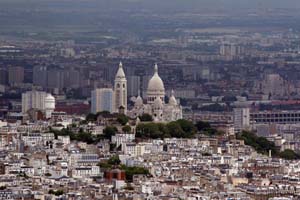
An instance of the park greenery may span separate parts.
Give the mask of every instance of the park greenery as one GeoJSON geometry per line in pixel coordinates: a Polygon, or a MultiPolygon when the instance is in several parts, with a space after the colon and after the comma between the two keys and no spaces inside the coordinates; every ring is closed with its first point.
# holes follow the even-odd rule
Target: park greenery
{"type": "Polygon", "coordinates": [[[146,123],[141,123],[137,126],[136,137],[141,138],[151,138],[153,139],[173,137],[180,138],[190,138],[194,137],[197,131],[193,123],[187,120],[178,120],[169,123],[163,124],[165,123],[152,123],[154,122],[146,123]]]}
{"type": "Polygon", "coordinates": [[[70,136],[70,139],[74,141],[74,140],[77,141],[85,142],[89,144],[95,143],[98,139],[98,138],[90,133],[86,132],[84,132],[81,128],[78,133],[73,132],[70,128],[64,128],[60,130],[55,130],[51,128],[50,127],[50,132],[54,133],[56,140],[58,136],[70,136]]]}
{"type": "MultiPolygon", "coordinates": [[[[210,137],[223,135],[224,133],[214,128],[208,122],[198,121],[195,125],[193,122],[183,119],[167,123],[155,123],[151,121],[151,116],[143,115],[141,118],[145,121],[137,125],[136,130],[136,137],[143,139],[161,139],[174,137],[175,138],[193,138],[199,134],[206,135],[210,137]]],[[[277,157],[290,160],[300,159],[300,154],[292,150],[288,149],[281,152],[276,146],[274,142],[268,140],[264,137],[258,137],[255,133],[247,131],[243,131],[235,136],[238,140],[243,140],[245,144],[251,146],[259,153],[267,155],[271,151],[273,157],[277,157]]],[[[77,130],[76,132],[72,131],[72,127],[64,128],[60,130],[55,130],[50,128],[50,132],[54,133],[56,140],[58,136],[70,136],[70,140],[85,142],[89,144],[96,143],[103,139],[109,139],[119,131],[115,126],[106,126],[103,131],[103,135],[94,135],[81,129],[77,130]]],[[[129,119],[125,114],[119,114],[116,119],[119,124],[123,126],[121,130],[125,133],[130,133],[132,128],[128,125],[129,119]]],[[[89,114],[86,118],[87,121],[92,120],[96,120],[100,114],[104,116],[111,115],[108,111],[95,114],[89,114]]],[[[110,160],[109,162],[100,164],[105,168],[110,168],[115,165],[119,165],[120,163],[115,164],[110,160]]],[[[116,149],[116,147],[112,147],[111,149],[116,149]]]]}
{"type": "Polygon", "coordinates": [[[265,137],[260,137],[255,134],[256,133],[245,131],[240,132],[242,133],[237,134],[237,139],[243,140],[245,144],[250,146],[254,148],[257,152],[263,154],[268,155],[269,151],[271,151],[273,157],[277,157],[289,160],[293,160],[298,159],[300,158],[300,155],[292,150],[288,149],[281,152],[280,151],[275,145],[275,143],[266,139],[265,137]]]}
{"type": "Polygon", "coordinates": [[[135,167],[129,167],[125,165],[120,165],[120,169],[125,171],[126,179],[127,181],[132,182],[134,174],[135,175],[150,175],[150,173],[148,169],[141,167],[133,166],[135,167]]]}
{"type": "Polygon", "coordinates": [[[120,124],[124,126],[125,125],[128,123],[129,119],[129,117],[124,114],[111,114],[110,112],[106,111],[101,111],[103,112],[99,112],[95,114],[91,113],[89,113],[86,117],[85,121],[88,122],[96,122],[99,116],[106,117],[116,117],[116,121],[120,124]]]}
{"type": "Polygon", "coordinates": [[[126,115],[122,114],[118,114],[117,118],[117,122],[121,124],[123,126],[124,126],[128,123],[129,119],[126,115]]]}
{"type": "Polygon", "coordinates": [[[131,126],[127,125],[126,125],[122,127],[122,131],[125,133],[130,133],[131,131],[131,126]]]}
{"type": "Polygon", "coordinates": [[[167,123],[155,123],[151,122],[147,123],[141,123],[137,126],[137,130],[136,137],[141,138],[145,138],[145,139],[149,138],[156,139],[160,138],[161,139],[170,137],[181,138],[191,138],[195,137],[197,133],[198,133],[210,136],[222,135],[223,133],[214,128],[211,127],[209,123],[200,121],[195,124],[194,124],[190,121],[182,119],[179,120],[167,123]]]}
{"type": "Polygon", "coordinates": [[[143,122],[149,122],[153,121],[153,117],[149,114],[146,113],[144,114],[140,116],[139,115],[139,119],[143,122]]]}
{"type": "Polygon", "coordinates": [[[90,122],[94,122],[97,121],[98,117],[101,116],[108,116],[112,115],[110,112],[106,111],[101,111],[103,112],[99,112],[95,114],[91,113],[89,113],[86,117],[86,121],[90,122]]]}

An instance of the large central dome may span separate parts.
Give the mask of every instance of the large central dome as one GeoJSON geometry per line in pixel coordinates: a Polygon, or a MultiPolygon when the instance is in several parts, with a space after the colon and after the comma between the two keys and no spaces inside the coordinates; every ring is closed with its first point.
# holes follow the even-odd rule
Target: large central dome
{"type": "Polygon", "coordinates": [[[154,74],[152,78],[150,80],[148,84],[147,95],[147,102],[151,104],[152,103],[154,103],[154,100],[158,98],[160,98],[163,103],[164,101],[165,91],[164,84],[161,78],[159,77],[158,72],[158,68],[157,63],[154,68],[154,74]]]}
{"type": "Polygon", "coordinates": [[[148,91],[159,91],[163,92],[165,91],[164,84],[162,80],[158,74],[158,67],[159,66],[155,65],[155,71],[153,76],[150,80],[148,84],[148,91]]]}

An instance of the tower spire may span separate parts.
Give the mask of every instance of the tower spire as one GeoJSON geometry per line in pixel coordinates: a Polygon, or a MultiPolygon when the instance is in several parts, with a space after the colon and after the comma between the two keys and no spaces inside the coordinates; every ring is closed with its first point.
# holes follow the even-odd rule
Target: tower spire
{"type": "Polygon", "coordinates": [[[172,88],[171,92],[171,96],[175,96],[174,90],[172,88]]]}
{"type": "Polygon", "coordinates": [[[156,62],[154,68],[154,73],[157,74],[158,74],[158,66],[156,62]]]}

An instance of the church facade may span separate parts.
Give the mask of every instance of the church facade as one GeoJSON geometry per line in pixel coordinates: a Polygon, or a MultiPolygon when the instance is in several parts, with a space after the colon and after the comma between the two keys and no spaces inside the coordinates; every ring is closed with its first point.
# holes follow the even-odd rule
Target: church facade
{"type": "Polygon", "coordinates": [[[173,90],[168,103],[165,102],[165,89],[164,84],[158,73],[158,67],[159,66],[155,65],[154,70],[154,74],[149,81],[147,91],[147,96],[145,102],[141,96],[136,97],[133,108],[127,111],[127,86],[126,77],[121,62],[115,78],[114,89],[114,98],[115,110],[119,110],[121,106],[127,115],[132,118],[135,118],[143,115],[144,114],[148,114],[152,116],[155,122],[166,122],[175,121],[182,118],[182,107],[177,101],[174,95],[174,91],[173,90]]]}

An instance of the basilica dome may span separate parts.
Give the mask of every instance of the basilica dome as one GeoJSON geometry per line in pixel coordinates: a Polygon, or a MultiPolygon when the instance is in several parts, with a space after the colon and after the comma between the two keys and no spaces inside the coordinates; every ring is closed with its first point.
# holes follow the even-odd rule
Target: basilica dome
{"type": "Polygon", "coordinates": [[[153,76],[150,80],[148,84],[148,92],[156,92],[160,93],[165,92],[164,84],[162,80],[158,74],[158,67],[159,66],[155,65],[155,71],[153,76]]]}

